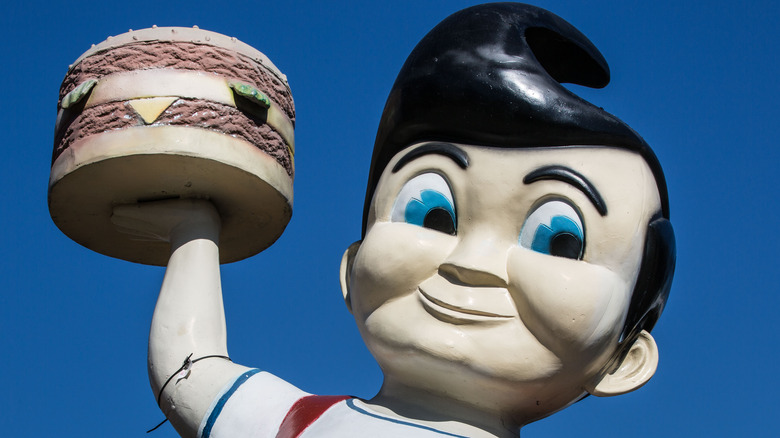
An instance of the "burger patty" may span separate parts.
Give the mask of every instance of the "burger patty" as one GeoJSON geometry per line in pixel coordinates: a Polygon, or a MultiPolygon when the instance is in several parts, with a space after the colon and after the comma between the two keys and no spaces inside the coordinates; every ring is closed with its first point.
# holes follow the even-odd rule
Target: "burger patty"
{"type": "Polygon", "coordinates": [[[181,98],[175,101],[149,126],[130,106],[129,101],[104,103],[86,108],[66,126],[61,126],[55,136],[58,141],[54,148],[53,163],[59,155],[73,144],[93,135],[128,128],[145,126],[149,127],[160,126],[184,126],[200,128],[240,138],[254,145],[262,145],[261,150],[272,157],[283,167],[291,178],[295,174],[290,151],[281,136],[269,126],[245,114],[235,107],[205,100],[181,98]]]}
{"type": "Polygon", "coordinates": [[[129,44],[93,54],[83,59],[68,72],[60,88],[60,100],[77,86],[89,79],[97,79],[113,73],[149,69],[167,68],[184,70],[209,72],[251,84],[270,97],[294,123],[295,119],[294,104],[290,90],[283,81],[253,60],[245,55],[219,47],[204,44],[164,41],[166,42],[141,42],[134,44],[129,44]]]}

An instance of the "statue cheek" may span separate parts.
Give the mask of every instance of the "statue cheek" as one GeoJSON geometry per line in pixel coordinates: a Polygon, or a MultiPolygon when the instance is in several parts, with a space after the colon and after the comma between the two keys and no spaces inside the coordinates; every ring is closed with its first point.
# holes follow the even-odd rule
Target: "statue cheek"
{"type": "Polygon", "coordinates": [[[630,289],[619,276],[607,268],[581,261],[545,255],[519,248],[510,255],[508,267],[510,282],[510,291],[516,303],[521,320],[540,342],[563,359],[570,358],[584,359],[602,354],[602,348],[615,342],[621,329],[630,298],[630,289]]]}
{"type": "Polygon", "coordinates": [[[456,237],[410,224],[385,222],[374,224],[364,239],[357,254],[353,267],[350,288],[354,310],[368,314],[389,300],[416,292],[419,285],[426,279],[434,275],[455,244],[456,237]]]}

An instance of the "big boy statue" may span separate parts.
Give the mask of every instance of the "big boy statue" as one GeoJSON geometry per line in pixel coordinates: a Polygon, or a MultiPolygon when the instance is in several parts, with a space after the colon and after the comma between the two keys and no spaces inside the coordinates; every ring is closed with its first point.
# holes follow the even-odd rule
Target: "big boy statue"
{"type": "Polygon", "coordinates": [[[525,4],[497,3],[472,7],[449,16],[422,39],[403,65],[387,100],[374,146],[364,210],[362,238],[347,248],[340,269],[342,294],[364,340],[385,374],[381,390],[373,399],[311,395],[270,373],[233,363],[228,359],[219,270],[222,214],[212,201],[186,197],[114,207],[111,221],[125,233],[170,243],[170,259],[153,318],[149,350],[149,369],[152,386],[163,412],[183,437],[514,437],[524,425],[557,412],[587,395],[612,396],[635,390],[648,381],[656,370],[659,352],[650,333],[667,300],[676,260],[664,174],[655,155],[642,138],[620,120],[562,87],[563,82],[599,88],[609,83],[608,65],[592,43],[571,25],[550,12],[525,4]]]}

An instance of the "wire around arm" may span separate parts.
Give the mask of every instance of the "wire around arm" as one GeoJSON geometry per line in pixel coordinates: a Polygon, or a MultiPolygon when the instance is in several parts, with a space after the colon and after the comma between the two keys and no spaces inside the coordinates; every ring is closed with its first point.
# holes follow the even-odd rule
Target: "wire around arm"
{"type": "MultiPolygon", "coordinates": [[[[233,362],[228,356],[220,355],[209,355],[194,359],[190,359],[194,353],[190,353],[183,362],[180,368],[175,371],[165,382],[160,389],[157,395],[156,400],[158,405],[161,409],[160,402],[164,390],[174,377],[180,375],[179,380],[183,379],[188,377],[191,368],[193,364],[204,359],[213,358],[221,358],[233,362]],[[180,373],[184,372],[184,374],[180,373]]],[[[167,418],[153,428],[145,433],[149,433],[155,430],[169,420],[167,418]]]]}

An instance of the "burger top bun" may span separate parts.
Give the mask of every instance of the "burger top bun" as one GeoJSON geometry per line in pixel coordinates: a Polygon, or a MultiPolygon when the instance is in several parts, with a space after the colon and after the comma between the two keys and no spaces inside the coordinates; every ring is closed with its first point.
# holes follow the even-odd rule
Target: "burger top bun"
{"type": "Polygon", "coordinates": [[[268,57],[258,50],[233,37],[202,29],[195,26],[191,28],[179,27],[161,27],[153,26],[152,28],[133,30],[114,36],[110,36],[104,41],[95,45],[81,55],[74,63],[69,66],[70,71],[85,58],[104,51],[127,44],[158,41],[163,42],[187,42],[210,45],[224,48],[246,56],[263,66],[280,79],[286,83],[287,78],[271,61],[268,57]]]}

